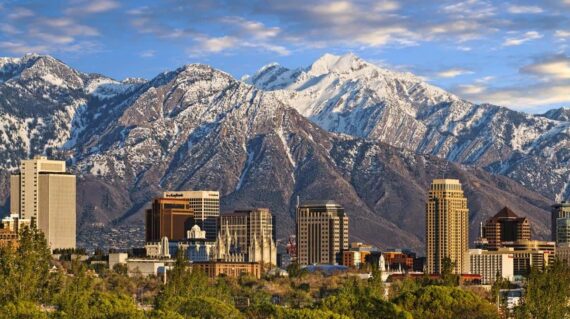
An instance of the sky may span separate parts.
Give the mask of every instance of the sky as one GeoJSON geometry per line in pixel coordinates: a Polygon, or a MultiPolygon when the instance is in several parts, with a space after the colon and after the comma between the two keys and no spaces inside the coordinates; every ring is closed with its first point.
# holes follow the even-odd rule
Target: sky
{"type": "Polygon", "coordinates": [[[465,99],[479,103],[492,103],[531,113],[539,113],[551,108],[570,105],[570,0],[516,1],[491,1],[477,0],[455,1],[401,0],[354,1],[340,0],[320,1],[300,0],[228,1],[206,0],[183,1],[177,0],[151,1],[81,0],[20,1],[0,0],[0,56],[18,57],[28,53],[49,54],[82,71],[100,73],[120,80],[129,77],[152,78],[158,74],[191,63],[206,63],[240,78],[246,74],[252,74],[264,65],[275,62],[290,68],[307,67],[325,53],[340,54],[351,52],[364,59],[385,68],[413,73],[465,99]]]}

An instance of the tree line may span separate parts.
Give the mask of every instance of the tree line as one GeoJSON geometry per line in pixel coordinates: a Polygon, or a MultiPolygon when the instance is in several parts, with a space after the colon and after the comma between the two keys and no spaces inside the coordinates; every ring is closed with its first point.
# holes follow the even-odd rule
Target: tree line
{"type": "MultiPolygon", "coordinates": [[[[190,271],[188,262],[180,254],[169,272],[166,285],[157,277],[129,277],[123,265],[110,270],[105,267],[72,260],[54,261],[43,234],[35,228],[25,228],[21,231],[19,245],[15,247],[8,246],[0,248],[0,318],[83,318],[87,319],[110,318],[164,318],[168,319],[195,318],[286,318],[297,319],[327,318],[334,319],[363,318],[409,319],[414,318],[437,319],[456,318],[489,319],[500,318],[495,301],[499,290],[512,284],[499,279],[491,291],[486,293],[458,285],[458,280],[448,273],[440,281],[427,278],[418,280],[406,279],[392,283],[388,290],[378,270],[372,269],[371,279],[363,279],[351,274],[328,276],[318,273],[309,273],[297,267],[290,267],[290,278],[264,278],[260,280],[247,276],[236,278],[220,277],[213,280],[200,271],[190,271]]],[[[569,317],[570,272],[564,264],[557,263],[545,271],[533,270],[526,283],[524,302],[511,314],[517,318],[536,318],[557,319],[569,317]]]]}

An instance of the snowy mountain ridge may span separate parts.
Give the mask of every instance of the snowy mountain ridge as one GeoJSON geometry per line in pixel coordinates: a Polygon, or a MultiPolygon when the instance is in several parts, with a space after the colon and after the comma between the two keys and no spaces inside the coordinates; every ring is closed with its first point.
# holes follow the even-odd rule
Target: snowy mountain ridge
{"type": "Polygon", "coordinates": [[[406,148],[421,154],[431,154],[457,162],[484,167],[490,171],[512,177],[526,185],[536,185],[544,193],[555,194],[559,197],[570,196],[570,189],[565,181],[570,179],[570,155],[567,150],[570,146],[570,130],[566,122],[564,110],[554,110],[542,116],[528,114],[489,104],[477,105],[459,98],[425,82],[414,75],[390,71],[364,61],[351,53],[341,56],[325,55],[305,69],[290,70],[273,63],[264,67],[246,81],[262,89],[275,91],[283,102],[294,106],[299,112],[327,130],[384,142],[397,147],[406,148]],[[528,166],[540,172],[540,166],[547,166],[548,179],[542,179],[527,171],[528,166]],[[551,175],[551,170],[559,173],[551,175]]]}
{"type": "MultiPolygon", "coordinates": [[[[469,222],[476,224],[506,204],[524,212],[533,220],[534,231],[541,236],[548,232],[544,217],[553,198],[564,195],[562,182],[566,172],[564,147],[567,125],[542,117],[536,121],[550,126],[546,132],[526,123],[526,115],[515,113],[517,117],[496,106],[474,105],[423,82],[414,76],[379,70],[355,56],[340,58],[325,56],[306,70],[287,71],[271,66],[251,77],[247,84],[207,65],[191,64],[158,75],[150,80],[132,79],[117,81],[101,75],[81,73],[50,57],[33,55],[25,63],[10,61],[12,75],[0,86],[0,162],[3,168],[0,180],[6,186],[7,170],[17,167],[20,159],[39,154],[70,159],[70,166],[78,175],[79,226],[88,236],[91,225],[140,223],[141,214],[149,199],[166,189],[218,189],[222,195],[222,204],[225,208],[269,206],[278,218],[280,236],[286,234],[293,228],[292,211],[296,196],[306,199],[332,198],[340,201],[351,213],[351,224],[359,239],[383,246],[407,246],[421,248],[423,229],[422,218],[425,193],[431,179],[443,175],[460,177],[468,193],[473,214],[469,222]],[[536,129],[535,145],[530,147],[526,138],[516,142],[527,149],[537,150],[537,154],[518,152],[512,161],[495,161],[481,169],[464,160],[457,164],[438,158],[439,153],[421,150],[454,150],[453,158],[464,159],[467,154],[480,160],[488,150],[471,144],[480,135],[497,138],[513,127],[525,128],[530,135],[536,129]],[[504,116],[505,126],[488,126],[494,116],[504,116]],[[260,78],[269,86],[280,82],[280,89],[260,89],[260,78]],[[547,162],[541,154],[547,152],[552,156],[547,162]],[[310,122],[302,113],[310,112],[310,122]]],[[[6,212],[7,189],[0,186],[0,207],[6,212]]],[[[516,152],[504,146],[503,151],[516,152]]]]}

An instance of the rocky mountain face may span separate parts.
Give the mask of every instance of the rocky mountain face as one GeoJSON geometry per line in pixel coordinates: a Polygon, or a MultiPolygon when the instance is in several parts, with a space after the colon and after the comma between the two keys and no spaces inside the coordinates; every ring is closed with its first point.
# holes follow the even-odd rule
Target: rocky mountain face
{"type": "MultiPolygon", "coordinates": [[[[171,72],[161,74],[149,81],[131,79],[120,82],[98,75],[81,73],[50,57],[32,55],[20,59],[0,59],[0,114],[2,170],[0,185],[6,185],[7,172],[17,167],[19,159],[42,153],[58,158],[66,158],[78,177],[79,242],[86,246],[125,246],[142,240],[142,213],[152,198],[167,189],[213,189],[221,191],[223,210],[250,207],[269,207],[277,217],[278,237],[284,238],[294,230],[294,204],[298,195],[302,199],[334,199],[345,206],[351,217],[351,237],[383,247],[410,247],[419,250],[423,249],[425,197],[431,179],[443,176],[460,178],[465,188],[471,210],[472,238],[476,236],[479,221],[491,216],[506,205],[533,221],[533,233],[539,237],[547,237],[549,219],[547,211],[552,199],[491,170],[450,162],[428,153],[389,145],[386,140],[354,132],[350,135],[336,133],[334,127],[321,123],[311,109],[316,108],[320,93],[309,94],[300,85],[297,89],[275,90],[277,86],[260,88],[260,79],[267,77],[272,66],[250,79],[255,86],[236,80],[227,74],[204,65],[188,65],[171,72]],[[300,108],[300,100],[309,103],[305,109],[300,108]],[[101,242],[104,238],[115,238],[113,243],[101,242]]],[[[414,91],[408,87],[409,108],[405,113],[411,123],[422,122],[411,115],[422,113],[434,103],[441,109],[468,103],[427,84],[417,84],[414,91]]],[[[373,105],[372,96],[380,97],[418,79],[410,75],[400,83],[392,83],[398,74],[385,72],[382,92],[357,91],[358,79],[354,80],[354,97],[345,96],[338,106],[349,112],[341,126],[358,117],[356,104],[346,100],[363,101],[378,111],[370,110],[370,116],[384,111],[373,105]]],[[[323,80],[332,68],[329,60],[310,75],[323,80]]],[[[284,71],[274,78],[300,78],[305,71],[284,71]]],[[[389,126],[385,135],[416,137],[409,132],[389,132],[397,127],[389,126]]],[[[3,207],[6,212],[7,187],[1,188],[3,207]]],[[[557,128],[560,122],[542,118],[542,122],[557,128]]],[[[307,81],[306,89],[319,80],[307,81]]]]}
{"type": "Polygon", "coordinates": [[[543,116],[539,116],[518,112],[502,107],[487,104],[477,105],[461,99],[429,84],[414,75],[390,71],[367,62],[351,54],[341,56],[325,55],[305,69],[290,70],[275,64],[264,67],[246,81],[262,89],[275,91],[280,98],[295,107],[299,112],[327,130],[384,142],[394,146],[409,149],[420,154],[431,154],[455,162],[482,167],[490,172],[507,176],[551,198],[561,199],[570,197],[570,126],[567,109],[554,110],[543,116]]]}
{"type": "Polygon", "coordinates": [[[561,108],[555,109],[550,110],[543,114],[542,115],[542,116],[553,120],[562,121],[566,121],[566,122],[570,121],[570,108],[562,107],[561,108]]]}

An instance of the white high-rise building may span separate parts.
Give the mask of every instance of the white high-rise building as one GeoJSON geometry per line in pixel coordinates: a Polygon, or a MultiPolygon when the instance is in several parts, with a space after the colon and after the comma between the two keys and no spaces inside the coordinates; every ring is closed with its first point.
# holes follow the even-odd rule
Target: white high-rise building
{"type": "Polygon", "coordinates": [[[75,248],[76,244],[76,176],[66,172],[66,165],[64,161],[50,160],[42,156],[38,156],[31,160],[22,160],[19,173],[13,174],[10,179],[11,213],[18,214],[20,219],[31,219],[44,234],[51,249],[64,248],[75,248]]]}
{"type": "Polygon", "coordinates": [[[514,280],[514,250],[507,248],[499,248],[499,250],[493,251],[478,249],[469,249],[470,265],[470,274],[477,274],[481,275],[481,280],[483,285],[491,285],[498,279],[497,276],[512,281],[514,280]]]}

